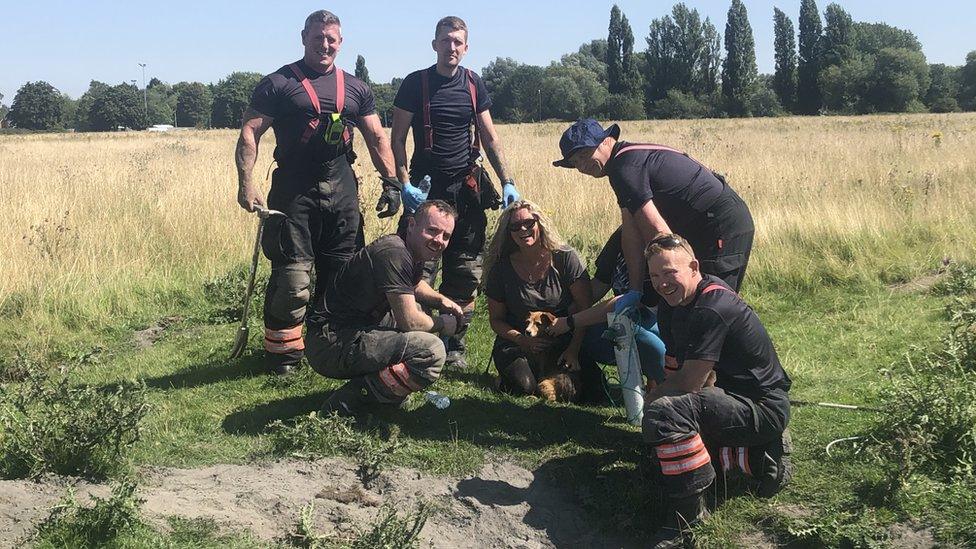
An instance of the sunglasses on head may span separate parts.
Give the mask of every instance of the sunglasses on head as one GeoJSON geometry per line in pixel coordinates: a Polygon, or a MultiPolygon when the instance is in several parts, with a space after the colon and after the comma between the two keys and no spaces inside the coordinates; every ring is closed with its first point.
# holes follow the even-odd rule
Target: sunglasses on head
{"type": "Polygon", "coordinates": [[[518,232],[530,230],[534,228],[538,221],[535,217],[518,222],[513,222],[508,224],[508,230],[511,232],[518,232]]]}
{"type": "Polygon", "coordinates": [[[667,235],[663,235],[652,240],[649,244],[649,246],[659,246],[665,249],[673,249],[681,247],[684,243],[684,240],[680,236],[673,234],[669,234],[667,235]]]}

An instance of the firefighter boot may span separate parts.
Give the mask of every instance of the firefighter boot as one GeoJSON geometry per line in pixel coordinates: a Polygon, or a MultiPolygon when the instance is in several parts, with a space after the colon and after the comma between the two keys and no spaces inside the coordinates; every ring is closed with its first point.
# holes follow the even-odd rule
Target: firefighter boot
{"type": "Polygon", "coordinates": [[[773,443],[764,453],[762,457],[762,464],[757,478],[759,482],[757,493],[760,497],[769,498],[780,492],[791,480],[793,469],[791,461],[792,443],[788,427],[783,433],[781,439],[773,443]]]}
{"type": "Polygon", "coordinates": [[[321,415],[326,416],[334,413],[343,417],[353,417],[360,413],[366,405],[373,401],[370,397],[365,375],[350,380],[332,393],[323,404],[320,411],[321,415]]]}
{"type": "Polygon", "coordinates": [[[654,549],[667,549],[691,546],[692,539],[690,530],[709,516],[702,492],[688,497],[671,499],[671,504],[665,524],[655,535],[650,544],[654,549]]]}

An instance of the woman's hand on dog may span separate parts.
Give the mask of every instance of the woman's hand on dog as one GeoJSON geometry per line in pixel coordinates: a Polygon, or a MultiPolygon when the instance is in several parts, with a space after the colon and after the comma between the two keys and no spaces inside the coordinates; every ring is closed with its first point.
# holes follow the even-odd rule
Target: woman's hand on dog
{"type": "Polygon", "coordinates": [[[562,335],[566,333],[570,330],[567,319],[566,317],[558,317],[551,326],[546,328],[546,334],[550,336],[556,337],[562,335]]]}
{"type": "Polygon", "coordinates": [[[553,340],[545,337],[533,337],[523,334],[517,337],[516,343],[524,351],[530,353],[542,353],[549,349],[553,344],[553,340]]]}
{"type": "Polygon", "coordinates": [[[563,368],[570,371],[578,371],[582,368],[579,361],[579,349],[575,349],[570,345],[560,356],[557,363],[563,368]]]}

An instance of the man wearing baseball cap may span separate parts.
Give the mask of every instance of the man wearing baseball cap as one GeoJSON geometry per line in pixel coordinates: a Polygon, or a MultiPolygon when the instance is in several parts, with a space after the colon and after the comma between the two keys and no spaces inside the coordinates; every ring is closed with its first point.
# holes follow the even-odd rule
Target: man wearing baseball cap
{"type": "Polygon", "coordinates": [[[631,143],[620,140],[620,127],[614,124],[605,129],[595,119],[580,119],[564,132],[559,143],[562,158],[553,162],[553,166],[571,168],[596,178],[607,177],[621,209],[622,245],[630,279],[629,291],[615,302],[615,311],[620,312],[641,300],[646,268],[642,259],[643,250],[655,234],[682,234],[698,254],[701,271],[722,278],[735,292],[739,290],[750,255],[754,233],[754,224],[747,206],[724,178],[682,152],[664,145],[631,143]]]}

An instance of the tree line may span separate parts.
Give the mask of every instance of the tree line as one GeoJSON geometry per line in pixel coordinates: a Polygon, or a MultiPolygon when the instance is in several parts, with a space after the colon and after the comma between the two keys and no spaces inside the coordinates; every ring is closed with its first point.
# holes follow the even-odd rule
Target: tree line
{"type": "MultiPolygon", "coordinates": [[[[961,66],[928,63],[915,34],[883,23],[856,22],[838,3],[827,4],[822,17],[815,0],[801,0],[797,26],[779,7],[773,10],[775,74],[759,74],[756,63],[755,42],[746,7],[741,0],[731,0],[723,33],[706,17],[678,2],[669,13],[650,22],[645,40],[646,49],[635,52],[635,38],[629,20],[615,4],[611,9],[607,38],[590,41],[546,67],[524,64],[510,58],[495,58],[481,72],[493,101],[492,116],[499,121],[524,122],[550,119],[573,120],[585,116],[614,119],[774,116],[788,114],[861,114],[879,112],[950,112],[976,109],[976,50],[969,53],[961,66]]],[[[94,80],[80,99],[72,100],[44,81],[29,82],[19,89],[9,109],[0,102],[0,117],[20,128],[39,130],[71,128],[81,131],[103,131],[124,128],[141,129],[153,124],[223,128],[238,127],[260,73],[235,72],[213,85],[187,81],[170,85],[153,78],[143,90],[127,82],[113,86],[94,80]]],[[[392,117],[392,104],[402,78],[386,83],[371,83],[364,57],[358,56],[354,73],[372,86],[380,116],[387,126],[392,117]]]]}

